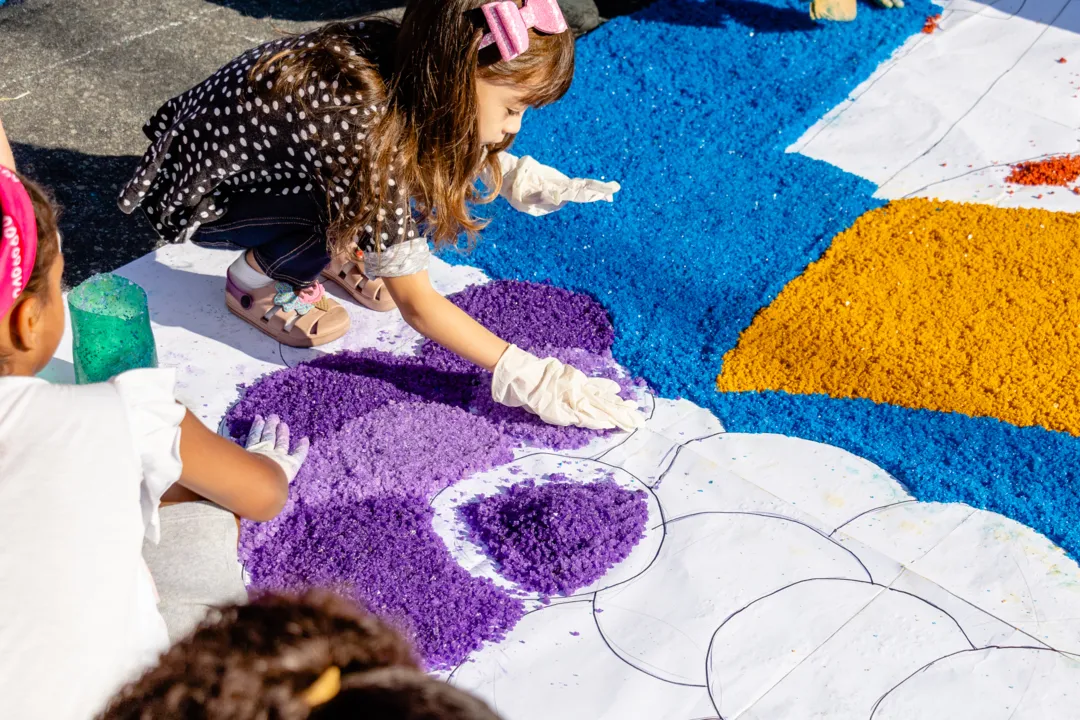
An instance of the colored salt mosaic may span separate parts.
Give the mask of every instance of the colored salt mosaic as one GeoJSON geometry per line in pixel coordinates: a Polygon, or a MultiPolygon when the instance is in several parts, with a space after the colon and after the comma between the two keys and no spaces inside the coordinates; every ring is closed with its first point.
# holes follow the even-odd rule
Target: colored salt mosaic
{"type": "Polygon", "coordinates": [[[441,490],[473,474],[512,461],[512,441],[482,417],[457,408],[433,403],[389,403],[345,425],[338,433],[314,445],[295,483],[295,495],[309,505],[335,503],[348,498],[393,495],[407,495],[428,499],[441,490]]]}
{"type": "Polygon", "coordinates": [[[1073,277],[1080,264],[1080,220],[1076,216],[1033,209],[1010,209],[919,200],[900,201],[868,214],[835,239],[830,250],[761,311],[726,358],[717,384],[723,391],[772,390],[847,398],[860,397],[883,403],[994,418],[1020,426],[1036,425],[1080,435],[1080,384],[1072,359],[1080,342],[1080,284],[1073,277]]]}
{"type": "Polygon", "coordinates": [[[464,506],[460,510],[476,541],[495,562],[500,574],[537,593],[568,595],[593,583],[626,557],[643,536],[648,514],[646,492],[624,489],[611,479],[585,484],[570,481],[563,476],[553,475],[543,485],[529,479],[513,485],[500,494],[481,498],[464,506]]]}
{"type": "MultiPolygon", "coordinates": [[[[255,414],[277,414],[289,423],[295,437],[309,436],[313,442],[310,455],[290,489],[288,505],[275,521],[243,524],[241,554],[255,589],[338,588],[406,629],[431,668],[450,668],[483,643],[497,640],[522,615],[521,604],[489,581],[476,579],[458,565],[431,527],[430,498],[472,474],[512,461],[512,449],[522,444],[556,450],[577,449],[604,434],[580,428],[549,426],[522,409],[502,407],[490,399],[490,374],[430,346],[416,358],[369,350],[328,355],[271,374],[255,382],[227,414],[226,426],[235,438],[246,433],[255,414]]],[[[616,380],[628,395],[637,383],[619,371],[610,355],[612,331],[604,311],[590,298],[530,282],[498,282],[465,290],[451,299],[512,341],[578,367],[587,374],[616,380]]],[[[575,549],[545,571],[557,579],[555,587],[590,581],[627,554],[640,538],[633,495],[609,482],[579,494],[558,492],[551,502],[574,520],[568,527],[567,547],[575,549]],[[601,518],[608,519],[604,544],[589,547],[584,537],[601,518]],[[578,501],[591,504],[577,512],[570,509],[578,501]]]]}
{"type": "MultiPolygon", "coordinates": [[[[501,338],[533,353],[548,348],[575,348],[599,355],[609,354],[615,333],[605,310],[592,298],[548,285],[516,281],[506,281],[467,289],[450,297],[455,304],[501,338]]],[[[475,368],[471,364],[437,344],[427,341],[421,347],[420,354],[431,367],[467,372],[475,368]]]]}
{"type": "Polygon", "coordinates": [[[273,522],[278,525],[271,542],[256,543],[247,531],[241,539],[240,558],[251,574],[252,585],[259,590],[295,591],[312,587],[334,589],[354,599],[373,612],[393,622],[407,634],[430,669],[451,669],[486,641],[497,641],[521,618],[523,606],[489,580],[474,577],[457,563],[431,527],[432,510],[425,500],[411,495],[389,495],[359,499],[346,499],[314,507],[299,504],[273,522]]]}

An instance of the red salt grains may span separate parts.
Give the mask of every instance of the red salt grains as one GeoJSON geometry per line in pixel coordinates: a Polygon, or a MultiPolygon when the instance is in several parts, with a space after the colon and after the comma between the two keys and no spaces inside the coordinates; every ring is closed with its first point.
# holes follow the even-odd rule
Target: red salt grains
{"type": "Polygon", "coordinates": [[[1014,184],[1036,186],[1043,185],[1066,186],[1076,181],[1080,176],[1080,155],[1065,155],[1036,161],[1022,163],[1012,166],[1012,170],[1005,181],[1014,184]]]}
{"type": "Polygon", "coordinates": [[[938,29],[938,23],[941,18],[941,14],[937,14],[932,16],[928,16],[922,29],[922,32],[929,35],[938,29]]]}

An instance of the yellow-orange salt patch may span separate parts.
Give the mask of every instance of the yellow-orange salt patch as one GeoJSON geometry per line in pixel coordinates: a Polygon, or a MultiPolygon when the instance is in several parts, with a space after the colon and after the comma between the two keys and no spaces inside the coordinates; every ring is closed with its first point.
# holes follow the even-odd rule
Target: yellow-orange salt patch
{"type": "Polygon", "coordinates": [[[791,283],[760,313],[725,357],[717,388],[724,391],[769,390],[864,398],[903,406],[994,417],[1020,426],[1039,425],[1080,435],[1080,217],[1034,209],[1002,209],[986,206],[918,200],[898,201],[862,216],[850,229],[836,237],[828,252],[791,283]]]}

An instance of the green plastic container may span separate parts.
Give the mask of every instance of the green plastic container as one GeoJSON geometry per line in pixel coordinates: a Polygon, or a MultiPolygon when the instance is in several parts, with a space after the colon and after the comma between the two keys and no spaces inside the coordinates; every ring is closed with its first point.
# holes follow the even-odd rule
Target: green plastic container
{"type": "Polygon", "coordinates": [[[122,277],[111,274],[100,274],[90,278],[70,292],[68,297],[73,337],[73,354],[76,383],[82,384],[106,381],[127,370],[157,367],[157,354],[151,326],[146,293],[140,286],[122,277]]]}

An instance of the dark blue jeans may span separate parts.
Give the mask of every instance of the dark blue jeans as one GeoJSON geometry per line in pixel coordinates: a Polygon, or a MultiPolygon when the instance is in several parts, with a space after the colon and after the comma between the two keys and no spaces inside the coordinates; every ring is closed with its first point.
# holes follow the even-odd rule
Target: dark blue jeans
{"type": "Polygon", "coordinates": [[[201,226],[192,239],[195,244],[206,247],[252,250],[255,260],[265,274],[274,279],[300,287],[311,285],[330,262],[326,234],[326,224],[322,217],[322,208],[310,194],[284,196],[279,193],[260,193],[235,193],[229,199],[228,211],[221,220],[201,226]]]}

